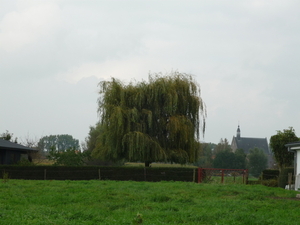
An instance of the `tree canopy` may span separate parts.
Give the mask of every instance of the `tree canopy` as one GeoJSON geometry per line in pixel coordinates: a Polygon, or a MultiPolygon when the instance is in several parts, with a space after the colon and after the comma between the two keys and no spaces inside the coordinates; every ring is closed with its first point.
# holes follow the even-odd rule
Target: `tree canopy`
{"type": "Polygon", "coordinates": [[[226,137],[225,139],[221,138],[219,143],[217,143],[219,144],[215,146],[214,150],[214,154],[217,154],[218,153],[226,150],[231,151],[231,147],[226,137]]]}
{"type": "Polygon", "coordinates": [[[53,135],[45,136],[40,139],[38,143],[38,148],[46,152],[48,152],[54,147],[57,151],[62,152],[68,150],[66,149],[75,148],[76,150],[80,150],[79,140],[72,137],[72,135],[64,134],[62,135],[53,135]]]}
{"type": "Polygon", "coordinates": [[[144,81],[136,83],[131,82],[127,86],[119,80],[112,78],[111,81],[104,81],[99,84],[100,88],[100,96],[98,100],[100,120],[100,126],[102,130],[97,138],[96,144],[92,155],[111,160],[116,160],[125,159],[129,161],[143,161],[147,167],[152,162],[161,161],[165,161],[181,163],[194,162],[200,149],[197,143],[200,135],[200,126],[204,135],[205,128],[206,108],[200,96],[200,86],[196,83],[191,75],[175,72],[164,76],[160,74],[149,75],[149,82],[144,81]]]}
{"type": "Polygon", "coordinates": [[[263,170],[267,168],[267,165],[268,159],[263,150],[258,148],[253,148],[255,149],[250,149],[248,157],[248,163],[249,173],[255,177],[258,177],[263,170]]]}
{"type": "Polygon", "coordinates": [[[235,164],[234,164],[236,169],[245,169],[246,167],[246,158],[247,158],[246,154],[245,154],[243,149],[236,149],[235,154],[234,152],[235,156],[235,164]]]}
{"type": "Polygon", "coordinates": [[[198,166],[204,168],[208,168],[212,167],[213,159],[213,150],[216,146],[216,144],[212,143],[202,143],[200,144],[201,150],[198,158],[194,164],[196,166],[198,166]]]}
{"type": "Polygon", "coordinates": [[[86,148],[87,151],[91,152],[95,149],[98,136],[103,132],[103,131],[102,127],[100,123],[98,123],[94,126],[90,126],[90,130],[88,135],[89,136],[85,138],[86,148]]]}
{"type": "Polygon", "coordinates": [[[86,160],[88,160],[90,156],[90,152],[88,151],[86,151],[82,152],[73,147],[65,150],[65,151],[62,152],[55,149],[55,147],[51,148],[47,157],[50,160],[54,161],[53,165],[56,166],[81,166],[85,164],[86,160]]]}
{"type": "Polygon", "coordinates": [[[285,129],[282,131],[277,131],[276,135],[271,136],[270,141],[270,146],[274,155],[275,159],[278,164],[280,170],[285,167],[290,166],[292,166],[293,158],[294,160],[294,155],[292,152],[288,152],[288,150],[286,146],[285,148],[285,144],[292,142],[299,141],[299,138],[296,136],[295,131],[292,127],[289,127],[289,129],[285,129]]]}
{"type": "Polygon", "coordinates": [[[213,162],[214,168],[233,169],[245,169],[246,167],[246,156],[243,151],[242,149],[237,149],[236,152],[232,152],[231,150],[226,149],[222,151],[219,151],[215,156],[215,158],[213,162]]]}

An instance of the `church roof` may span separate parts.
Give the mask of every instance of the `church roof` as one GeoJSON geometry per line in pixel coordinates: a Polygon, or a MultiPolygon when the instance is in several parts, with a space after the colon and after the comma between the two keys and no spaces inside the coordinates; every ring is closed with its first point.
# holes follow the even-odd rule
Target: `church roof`
{"type": "Polygon", "coordinates": [[[239,149],[243,149],[246,154],[248,154],[250,149],[258,148],[263,150],[265,154],[270,154],[270,149],[269,151],[268,143],[266,138],[252,138],[244,137],[236,138],[238,137],[233,137],[234,140],[236,144],[238,150],[239,149]]]}
{"type": "Polygon", "coordinates": [[[3,149],[11,150],[24,151],[38,151],[31,148],[15,143],[5,140],[4,140],[0,138],[0,150],[3,149]]]}

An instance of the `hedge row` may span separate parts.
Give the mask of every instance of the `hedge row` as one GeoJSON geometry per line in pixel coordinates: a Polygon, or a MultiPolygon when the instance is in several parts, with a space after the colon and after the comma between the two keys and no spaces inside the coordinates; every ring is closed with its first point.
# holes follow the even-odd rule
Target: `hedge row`
{"type": "Polygon", "coordinates": [[[262,174],[260,178],[262,180],[269,180],[278,179],[279,175],[279,170],[269,169],[265,169],[267,170],[263,170],[262,173],[262,174]]]}
{"type": "Polygon", "coordinates": [[[170,167],[163,168],[159,168],[127,167],[104,167],[88,166],[80,167],[50,166],[0,166],[0,171],[2,172],[2,176],[7,176],[11,179],[43,180],[92,180],[96,179],[103,180],[119,180],[123,181],[127,180],[138,181],[186,181],[191,182],[196,181],[197,175],[197,169],[189,168],[176,168],[170,167]]]}

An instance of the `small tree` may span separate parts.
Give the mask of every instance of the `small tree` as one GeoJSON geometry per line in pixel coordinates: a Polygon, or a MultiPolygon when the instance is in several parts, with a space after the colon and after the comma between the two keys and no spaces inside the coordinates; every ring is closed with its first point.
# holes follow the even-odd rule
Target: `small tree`
{"type": "Polygon", "coordinates": [[[237,169],[245,169],[246,167],[246,154],[245,154],[243,149],[237,149],[234,154],[235,154],[235,163],[234,168],[237,169]]]}
{"type": "Polygon", "coordinates": [[[6,140],[12,142],[17,143],[17,139],[16,137],[14,141],[13,138],[13,133],[10,133],[7,129],[6,132],[1,134],[0,137],[0,139],[6,140]]]}
{"type": "Polygon", "coordinates": [[[85,159],[89,158],[90,154],[90,152],[88,151],[81,152],[77,150],[74,148],[70,148],[64,151],[59,151],[57,150],[53,147],[49,152],[48,156],[46,157],[50,160],[54,161],[54,164],[52,165],[63,166],[80,166],[84,165],[85,161],[85,159]]]}
{"type": "Polygon", "coordinates": [[[90,130],[88,135],[85,139],[86,150],[92,152],[96,147],[97,139],[102,132],[104,131],[103,126],[102,127],[99,123],[94,126],[90,126],[90,130]]]}
{"type": "Polygon", "coordinates": [[[29,135],[28,135],[24,138],[26,139],[21,138],[21,144],[25,146],[39,151],[27,151],[27,157],[29,162],[32,163],[33,163],[33,160],[36,163],[40,163],[42,161],[43,155],[43,151],[40,149],[38,149],[38,142],[37,138],[34,139],[29,137],[29,135]]]}
{"type": "Polygon", "coordinates": [[[237,149],[237,151],[233,153],[230,149],[226,149],[222,151],[218,151],[218,152],[215,156],[215,158],[213,162],[214,168],[237,169],[245,169],[246,167],[246,156],[243,150],[241,149],[237,149]]]}
{"type": "Polygon", "coordinates": [[[213,161],[213,152],[212,152],[216,145],[217,144],[211,143],[199,143],[200,145],[201,150],[200,151],[199,157],[195,163],[194,164],[195,166],[199,166],[204,168],[208,168],[212,167],[213,161]]]}
{"type": "Polygon", "coordinates": [[[219,144],[215,146],[214,150],[214,154],[216,154],[223,151],[231,151],[231,148],[227,139],[226,138],[224,139],[221,138],[219,143],[217,143],[219,144]]]}
{"type": "Polygon", "coordinates": [[[250,149],[248,157],[249,162],[248,163],[249,173],[255,177],[258,177],[261,173],[263,170],[267,168],[267,164],[268,160],[266,155],[265,155],[263,150],[258,148],[253,148],[255,149],[250,149]]]}
{"type": "Polygon", "coordinates": [[[234,169],[235,159],[235,154],[232,152],[228,150],[223,150],[225,151],[220,151],[217,153],[213,162],[214,168],[234,169]]]}
{"type": "Polygon", "coordinates": [[[270,141],[270,146],[273,153],[276,161],[278,165],[280,171],[284,168],[290,166],[292,166],[293,158],[294,160],[294,155],[292,152],[288,152],[288,148],[284,146],[286,145],[285,144],[292,142],[299,141],[299,138],[296,136],[295,131],[291,126],[289,129],[284,129],[283,132],[278,130],[276,135],[271,136],[270,141]]]}

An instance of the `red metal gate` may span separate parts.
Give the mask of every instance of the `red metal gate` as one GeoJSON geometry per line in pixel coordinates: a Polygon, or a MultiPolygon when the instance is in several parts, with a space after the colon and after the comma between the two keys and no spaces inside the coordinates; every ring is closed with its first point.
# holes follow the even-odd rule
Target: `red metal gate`
{"type": "Polygon", "coordinates": [[[224,183],[226,177],[227,182],[231,182],[235,183],[237,182],[245,184],[247,182],[248,176],[248,170],[246,169],[227,169],[209,168],[198,168],[198,183],[207,182],[211,182],[216,180],[217,182],[224,183]]]}

